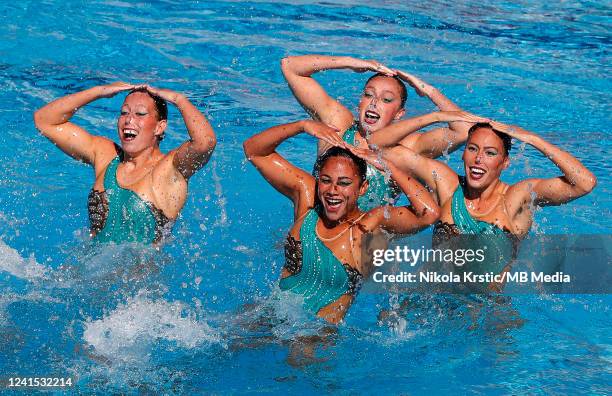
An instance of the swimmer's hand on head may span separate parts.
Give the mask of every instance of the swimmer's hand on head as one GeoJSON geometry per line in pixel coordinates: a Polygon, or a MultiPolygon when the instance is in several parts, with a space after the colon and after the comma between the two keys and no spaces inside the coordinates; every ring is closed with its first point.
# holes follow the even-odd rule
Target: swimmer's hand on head
{"type": "Polygon", "coordinates": [[[315,182],[313,177],[307,172],[293,165],[276,151],[277,147],[286,140],[302,133],[307,133],[321,140],[326,139],[331,145],[344,147],[345,143],[339,138],[334,129],[322,123],[310,120],[305,120],[271,127],[247,139],[243,144],[244,151],[247,158],[274,188],[293,201],[294,205],[294,215],[296,219],[313,206],[315,182]]]}
{"type": "Polygon", "coordinates": [[[493,120],[488,121],[493,128],[511,137],[524,142],[531,144],[531,140],[538,136],[537,135],[520,127],[512,125],[509,125],[493,120]]]}
{"type": "Polygon", "coordinates": [[[333,146],[346,147],[347,145],[338,134],[338,129],[332,126],[324,124],[320,122],[309,120],[302,120],[301,123],[302,130],[306,133],[333,146]]]}
{"type": "Polygon", "coordinates": [[[269,128],[262,132],[253,136],[245,141],[243,145],[246,156],[251,161],[257,166],[256,157],[266,157],[276,153],[276,148],[284,141],[301,133],[306,133],[333,146],[346,147],[347,145],[337,134],[336,129],[320,122],[309,120],[303,120],[295,122],[276,126],[269,128]]]}
{"type": "Polygon", "coordinates": [[[429,97],[434,92],[435,88],[431,85],[425,82],[416,76],[400,70],[395,69],[395,72],[398,77],[406,82],[411,86],[412,86],[417,94],[422,97],[429,97]]]}
{"type": "Polygon", "coordinates": [[[347,57],[347,68],[359,73],[370,71],[376,73],[380,73],[384,74],[388,76],[394,76],[397,74],[395,70],[393,70],[381,63],[375,60],[364,60],[356,58],[347,57]]]}
{"type": "Polygon", "coordinates": [[[216,137],[210,124],[206,118],[190,101],[184,94],[168,89],[154,87],[150,85],[142,85],[148,92],[165,100],[177,107],[181,114],[189,135],[189,139],[176,149],[173,153],[173,165],[181,174],[186,179],[192,176],[208,162],[216,145],[216,137]]]}
{"type": "Polygon", "coordinates": [[[153,95],[158,96],[163,99],[175,105],[177,104],[179,100],[186,98],[184,95],[174,91],[167,89],[161,88],[157,88],[147,84],[141,86],[153,95]]]}
{"type": "Polygon", "coordinates": [[[555,206],[565,204],[587,194],[593,190],[597,183],[596,176],[576,158],[569,153],[543,139],[541,136],[517,126],[508,125],[495,121],[489,122],[493,129],[532,146],[549,159],[562,172],[561,176],[549,178],[533,178],[525,179],[514,184],[510,187],[505,195],[505,200],[509,215],[513,220],[513,226],[516,233],[522,236],[528,232],[531,226],[534,206],[555,206]]]}
{"type": "Polygon", "coordinates": [[[110,84],[99,86],[101,90],[100,97],[109,98],[113,97],[119,93],[127,91],[134,89],[138,89],[144,87],[144,84],[135,84],[118,81],[119,82],[114,82],[110,84]]]}
{"type": "MultiPolygon", "coordinates": [[[[75,112],[80,108],[98,99],[113,97],[119,93],[144,88],[152,94],[173,103],[180,111],[189,134],[189,140],[185,142],[178,148],[169,153],[172,157],[175,168],[187,179],[207,162],[216,144],[216,138],[212,128],[202,113],[183,95],[167,89],[160,89],[144,84],[135,84],[123,82],[115,82],[110,84],[96,86],[82,91],[59,98],[39,109],[34,116],[36,126],[44,136],[49,139],[67,154],[74,158],[98,167],[107,165],[109,155],[111,159],[116,153],[115,144],[108,138],[91,134],[84,129],[70,121],[75,112]],[[106,155],[96,155],[105,151],[106,155]]],[[[160,120],[164,125],[165,130],[166,120],[160,120]]]]}
{"type": "Polygon", "coordinates": [[[350,145],[346,147],[355,155],[360,158],[361,158],[374,167],[378,170],[384,173],[384,172],[389,171],[383,158],[383,154],[382,150],[376,151],[369,149],[360,148],[350,145]]]}

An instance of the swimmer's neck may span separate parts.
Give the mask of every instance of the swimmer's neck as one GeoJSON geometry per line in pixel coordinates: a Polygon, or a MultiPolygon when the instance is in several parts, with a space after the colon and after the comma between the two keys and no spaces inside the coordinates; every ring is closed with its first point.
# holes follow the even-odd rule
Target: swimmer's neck
{"type": "Polygon", "coordinates": [[[348,222],[349,223],[361,215],[361,211],[357,208],[352,211],[341,218],[333,221],[328,219],[325,215],[319,217],[327,229],[332,229],[338,226],[348,222]]]}
{"type": "Polygon", "coordinates": [[[163,155],[158,146],[152,146],[144,149],[138,152],[134,152],[130,153],[123,151],[123,157],[122,162],[127,163],[131,165],[136,168],[144,166],[153,161],[157,162],[160,156],[164,156],[163,155]]]}
{"type": "Polygon", "coordinates": [[[359,121],[357,121],[357,132],[360,137],[367,141],[368,141],[371,136],[371,135],[376,133],[380,130],[386,128],[388,125],[381,127],[375,131],[373,131],[368,127],[363,125],[363,123],[359,121]]]}
{"type": "Polygon", "coordinates": [[[470,200],[475,201],[483,201],[485,202],[494,197],[496,193],[498,188],[502,183],[498,177],[489,185],[481,189],[473,188],[466,184],[466,192],[465,197],[470,200]]]}

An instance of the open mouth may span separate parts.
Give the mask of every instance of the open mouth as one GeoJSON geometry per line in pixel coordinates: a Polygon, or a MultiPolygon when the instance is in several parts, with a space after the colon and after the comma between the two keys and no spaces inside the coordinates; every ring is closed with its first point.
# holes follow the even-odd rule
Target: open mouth
{"type": "Polygon", "coordinates": [[[380,115],[376,112],[371,110],[367,110],[364,115],[364,121],[369,124],[373,124],[377,122],[380,118],[380,115]]]}
{"type": "Polygon", "coordinates": [[[138,134],[138,132],[132,129],[124,129],[123,132],[123,140],[128,141],[130,141],[136,138],[138,134]]]}
{"type": "Polygon", "coordinates": [[[481,179],[486,173],[487,172],[483,169],[479,167],[474,166],[470,166],[472,167],[469,167],[470,172],[469,172],[472,179],[477,180],[481,179]]]}
{"type": "Polygon", "coordinates": [[[325,201],[327,210],[331,212],[335,212],[339,210],[341,205],[343,201],[344,200],[330,197],[325,197],[324,200],[325,201]]]}

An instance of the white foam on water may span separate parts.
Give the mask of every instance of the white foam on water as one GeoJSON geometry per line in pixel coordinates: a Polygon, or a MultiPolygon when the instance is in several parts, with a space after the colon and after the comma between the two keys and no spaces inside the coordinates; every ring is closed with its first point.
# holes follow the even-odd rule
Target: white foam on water
{"type": "Polygon", "coordinates": [[[48,270],[48,268],[36,262],[35,258],[32,256],[26,259],[21,256],[16,250],[7,245],[4,241],[0,240],[0,271],[7,272],[16,277],[30,281],[46,277],[48,270]]]}
{"type": "Polygon", "coordinates": [[[146,296],[139,294],[118,307],[100,320],[86,321],[83,339],[95,349],[95,353],[111,358],[118,358],[124,360],[146,360],[153,346],[160,341],[169,341],[182,348],[195,348],[206,344],[221,343],[220,334],[206,323],[196,319],[195,314],[183,302],[171,302],[161,299],[154,300],[146,296]]]}
{"type": "Polygon", "coordinates": [[[309,312],[304,309],[304,297],[290,292],[281,290],[277,285],[271,295],[266,301],[272,308],[277,321],[272,330],[272,332],[276,338],[284,340],[292,340],[296,337],[301,336],[319,335],[319,330],[327,325],[323,320],[316,318],[309,312]]]}

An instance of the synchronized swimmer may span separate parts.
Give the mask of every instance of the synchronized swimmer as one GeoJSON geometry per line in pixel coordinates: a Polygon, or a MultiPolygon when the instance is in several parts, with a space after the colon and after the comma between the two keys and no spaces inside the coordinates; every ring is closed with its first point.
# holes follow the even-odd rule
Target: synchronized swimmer
{"type": "Polygon", "coordinates": [[[377,207],[365,212],[360,210],[356,201],[368,190],[365,160],[355,154],[361,155],[374,163],[378,160],[376,154],[363,149],[352,148],[352,153],[333,129],[322,123],[308,120],[273,127],[250,138],[243,144],[246,156],[272,186],[292,201],[294,209],[294,223],[289,232],[285,246],[286,262],[281,274],[280,289],[303,296],[305,309],[333,324],[343,319],[357,292],[362,279],[368,276],[371,270],[371,260],[362,256],[362,246],[366,243],[368,235],[378,233],[382,230],[398,234],[414,233],[432,224],[439,216],[439,208],[433,198],[421,184],[400,170],[392,163],[386,164],[394,181],[411,200],[411,207],[377,207]],[[332,145],[315,161],[314,176],[293,165],[277,153],[276,149],[283,141],[304,132],[332,145]]]}
{"type": "MultiPolygon", "coordinates": [[[[504,258],[495,263],[488,263],[490,272],[499,273],[508,271],[516,244],[530,231],[535,207],[564,204],[587,194],[596,186],[596,178],[578,159],[533,133],[516,126],[510,126],[465,112],[435,88],[413,75],[389,68],[375,61],[317,55],[285,57],[281,63],[283,73],[295,97],[314,119],[271,127],[245,140],[244,150],[247,157],[270,184],[293,202],[293,221],[285,245],[285,261],[279,285],[282,290],[302,296],[305,309],[331,323],[340,323],[351,305],[362,281],[372,270],[372,258],[362,254],[372,239],[381,233],[412,234],[434,224],[434,244],[457,235],[494,235],[504,258]],[[553,162],[563,174],[554,178],[529,178],[510,185],[501,181],[501,172],[509,166],[512,138],[533,146],[553,162]],[[370,71],[376,73],[367,80],[360,100],[356,119],[348,108],[329,96],[311,75],[329,69],[347,69],[359,72],[370,71]],[[318,139],[318,155],[312,175],[289,162],[275,150],[283,141],[304,132],[318,139]],[[428,97],[440,110],[404,120],[407,92],[405,82],[412,86],[418,95],[428,97]],[[463,177],[435,158],[454,151],[465,143],[463,177]],[[392,206],[401,191],[409,198],[410,206],[392,206]],[[436,128],[421,133],[417,131],[436,123],[447,123],[448,127],[436,128]]],[[[65,153],[94,167],[95,180],[88,202],[92,238],[100,242],[159,244],[168,232],[186,201],[189,178],[209,161],[216,144],[216,137],[206,118],[184,95],[169,90],[120,82],[91,88],[53,101],[36,112],[34,116],[36,127],[65,153]],[[113,96],[127,91],[117,123],[120,145],[107,138],[93,135],[69,121],[77,109],[97,99],[113,96]],[[190,138],[179,147],[165,154],[158,148],[167,127],[167,101],[180,110],[190,138]]],[[[491,285],[494,291],[501,285],[491,285]]]]}
{"type": "MultiPolygon", "coordinates": [[[[487,241],[497,254],[495,260],[490,260],[484,270],[499,273],[509,271],[519,242],[528,233],[533,221],[533,213],[536,207],[553,206],[564,204],[583,196],[592,191],[596,184],[596,178],[578,159],[535,134],[516,126],[511,126],[490,120],[472,125],[468,132],[468,139],[462,156],[464,176],[460,176],[444,163],[423,156],[401,144],[393,145],[412,131],[397,124],[381,130],[372,138],[384,147],[384,158],[394,162],[397,166],[425,183],[431,190],[441,208],[441,216],[434,228],[434,244],[449,240],[458,235],[487,235],[487,241]],[[500,181],[501,173],[509,166],[512,138],[533,146],[553,162],[563,174],[553,178],[529,178],[510,185],[500,181]]],[[[418,84],[426,92],[435,89],[419,80],[418,84]]],[[[503,285],[491,283],[490,289],[499,291],[503,285]]]]}
{"type": "Polygon", "coordinates": [[[88,200],[91,235],[96,241],[121,243],[126,242],[159,243],[164,235],[168,233],[184,204],[187,196],[188,179],[208,161],[216,145],[216,137],[210,125],[202,113],[183,95],[170,90],[119,82],[108,85],[97,86],[56,100],[39,109],[34,116],[36,127],[50,140],[69,156],[93,166],[96,178],[88,200]],[[117,123],[117,129],[120,145],[105,137],[93,135],[69,121],[78,108],[98,99],[111,97],[121,92],[128,92],[121,108],[117,123]],[[159,146],[167,126],[167,101],[173,104],[181,111],[190,139],[164,155],[159,146]]]}

